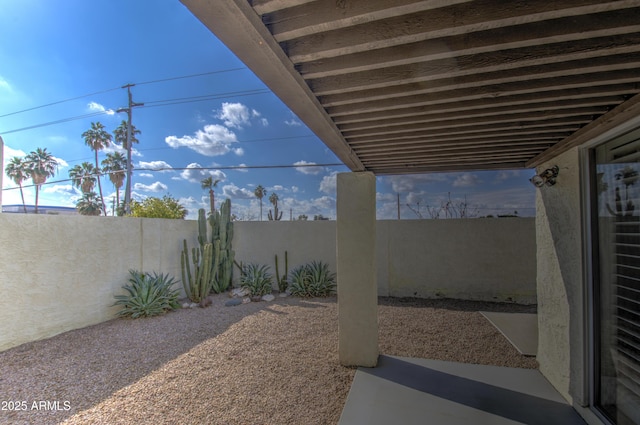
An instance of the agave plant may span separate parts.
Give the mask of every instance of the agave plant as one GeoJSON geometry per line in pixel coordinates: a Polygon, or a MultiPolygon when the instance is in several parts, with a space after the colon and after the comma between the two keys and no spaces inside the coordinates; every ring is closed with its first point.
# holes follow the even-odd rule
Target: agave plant
{"type": "Polygon", "coordinates": [[[251,264],[243,264],[241,276],[241,287],[249,290],[252,296],[261,296],[272,292],[273,277],[268,271],[268,266],[264,265],[251,264]]]}
{"type": "Polygon", "coordinates": [[[144,317],[159,315],[179,307],[178,299],[179,293],[179,289],[171,289],[176,282],[170,275],[142,273],[134,270],[128,270],[131,276],[129,280],[130,284],[124,285],[123,288],[127,291],[128,295],[117,295],[115,305],[122,305],[123,309],[117,313],[119,317],[129,317],[133,318],[144,317]]]}
{"type": "Polygon", "coordinates": [[[289,289],[292,295],[307,297],[318,297],[329,296],[335,292],[336,284],[336,277],[335,273],[330,272],[328,265],[326,263],[313,261],[313,262],[300,266],[292,270],[289,277],[289,289]]]}

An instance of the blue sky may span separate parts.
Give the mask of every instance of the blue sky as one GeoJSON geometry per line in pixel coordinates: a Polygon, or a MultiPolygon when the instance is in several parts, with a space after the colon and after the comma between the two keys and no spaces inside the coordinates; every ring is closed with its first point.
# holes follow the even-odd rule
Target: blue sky
{"type": "MultiPolygon", "coordinates": [[[[220,180],[215,191],[217,200],[231,198],[233,211],[240,220],[259,220],[259,201],[252,195],[257,184],[279,195],[279,207],[285,211],[283,219],[319,215],[335,218],[335,173],[349,171],[344,165],[303,168],[249,168],[255,166],[326,164],[341,163],[334,154],[177,0],[20,0],[0,0],[0,133],[5,143],[5,164],[12,156],[23,156],[38,147],[46,148],[61,161],[54,181],[68,179],[68,169],[85,161],[93,162],[93,154],[80,135],[98,120],[111,133],[127,115],[113,112],[128,105],[125,84],[132,83],[133,101],[146,104],[133,110],[133,123],[141,132],[133,157],[135,168],[173,168],[167,171],[135,171],[132,182],[134,198],[172,196],[180,200],[194,218],[198,207],[208,207],[208,196],[199,183],[207,175],[220,180]],[[41,106],[69,99],[75,99],[48,106],[41,106]]],[[[396,218],[399,193],[402,218],[428,217],[450,199],[454,205],[466,201],[469,211],[478,216],[517,213],[522,216],[534,216],[535,190],[528,180],[533,170],[455,173],[377,177],[377,218],[396,218]]],[[[74,206],[81,193],[65,181],[42,186],[40,205],[74,206]]],[[[16,186],[4,176],[2,204],[21,204],[19,190],[5,190],[16,186]]],[[[116,193],[108,180],[103,179],[103,192],[108,206],[116,193]]],[[[34,188],[26,188],[26,203],[34,203],[34,188]]],[[[264,198],[264,220],[271,204],[264,198]]]]}

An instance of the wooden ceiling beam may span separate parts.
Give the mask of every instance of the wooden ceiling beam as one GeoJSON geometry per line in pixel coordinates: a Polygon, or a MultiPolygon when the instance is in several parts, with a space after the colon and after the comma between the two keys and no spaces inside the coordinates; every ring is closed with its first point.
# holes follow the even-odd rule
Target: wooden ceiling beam
{"type": "Polygon", "coordinates": [[[604,82],[598,80],[575,82],[570,79],[564,80],[556,79],[556,81],[535,81],[530,85],[525,82],[511,83],[500,86],[477,87],[468,89],[461,89],[432,93],[425,93],[420,89],[413,90],[407,88],[393,97],[388,97],[388,90],[376,91],[360,97],[353,96],[350,103],[337,106],[328,106],[323,104],[331,117],[335,117],[360,113],[366,113],[428,105],[459,104],[473,101],[484,102],[488,107],[507,104],[522,104],[528,101],[552,101],[556,99],[573,99],[591,97],[596,93],[607,95],[624,95],[640,93],[640,86],[637,81],[617,82],[604,82]],[[377,97],[375,92],[380,93],[377,97]]]}
{"type": "Polygon", "coordinates": [[[638,6],[632,1],[618,1],[602,3],[598,0],[563,0],[560,4],[543,0],[511,1],[508,8],[498,0],[477,0],[469,4],[458,4],[447,7],[405,15],[359,24],[354,19],[354,26],[314,34],[282,42],[283,49],[294,63],[298,63],[338,56],[426,40],[490,30],[534,22],[540,22],[559,18],[576,17],[638,6]]]}
{"type": "Polygon", "coordinates": [[[475,102],[475,105],[469,105],[470,101],[460,104],[442,105],[438,107],[423,106],[378,112],[336,117],[334,121],[340,129],[354,129],[365,128],[369,126],[388,125],[400,122],[412,123],[427,120],[448,120],[454,115],[460,119],[476,118],[518,114],[543,111],[554,111],[573,110],[577,108],[592,107],[612,108],[624,102],[624,96],[609,96],[581,99],[562,99],[549,102],[531,102],[512,105],[487,107],[486,102],[475,102]],[[344,127],[351,124],[355,127],[344,127]]]}
{"type": "Polygon", "coordinates": [[[414,13],[427,11],[455,4],[466,3],[472,0],[429,0],[425,1],[413,0],[350,0],[349,2],[329,4],[325,2],[314,2],[271,12],[262,16],[262,20],[277,41],[281,42],[324,32],[338,30],[349,27],[414,13]]]}
{"type": "MultiPolygon", "coordinates": [[[[454,62],[450,68],[434,71],[428,65],[421,63],[326,78],[307,82],[316,95],[323,96],[354,93],[355,98],[362,91],[414,84],[420,84],[423,90],[431,92],[508,84],[531,80],[534,75],[536,81],[542,81],[559,78],[577,80],[596,80],[611,82],[628,79],[630,74],[640,67],[640,50],[627,54],[583,59],[532,66],[516,67],[516,62],[511,63],[512,69],[500,69],[485,73],[483,69],[478,69],[473,73],[457,74],[454,62]]],[[[554,83],[547,81],[546,86],[554,83]]]]}
{"type": "Polygon", "coordinates": [[[360,134],[387,134],[399,131],[419,130],[425,128],[457,128],[480,125],[528,122],[565,118],[584,115],[599,116],[608,112],[610,107],[606,106],[593,107],[589,106],[580,108],[530,111],[518,113],[508,113],[467,117],[458,116],[453,117],[440,114],[436,117],[424,116],[381,120],[377,122],[371,121],[341,125],[338,126],[345,136],[356,132],[360,134]],[[435,127],[430,126],[435,123],[435,127]]]}
{"type": "MultiPolygon", "coordinates": [[[[600,15],[598,20],[568,18],[567,22],[555,21],[552,27],[547,21],[490,31],[481,31],[470,36],[465,34],[439,39],[430,39],[388,48],[372,50],[309,62],[296,63],[296,68],[305,79],[312,79],[422,62],[459,63],[473,64],[473,58],[481,58],[480,64],[488,62],[498,64],[504,63],[509,60],[541,60],[545,58],[551,58],[559,52],[566,54],[600,55],[608,49],[613,51],[635,45],[634,39],[638,37],[639,26],[633,14],[626,10],[600,15]]],[[[469,69],[470,65],[466,65],[464,69],[469,69]]]]}

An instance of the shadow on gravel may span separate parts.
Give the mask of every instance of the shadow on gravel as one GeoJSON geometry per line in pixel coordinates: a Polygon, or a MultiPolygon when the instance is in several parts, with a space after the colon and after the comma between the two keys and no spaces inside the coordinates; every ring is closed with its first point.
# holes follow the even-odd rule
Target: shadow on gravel
{"type": "Polygon", "coordinates": [[[378,297],[378,305],[384,306],[441,309],[459,311],[482,311],[505,312],[532,313],[537,313],[537,305],[525,305],[513,303],[462,300],[442,298],[438,299],[424,299],[409,297],[405,298],[383,297],[378,297]]]}

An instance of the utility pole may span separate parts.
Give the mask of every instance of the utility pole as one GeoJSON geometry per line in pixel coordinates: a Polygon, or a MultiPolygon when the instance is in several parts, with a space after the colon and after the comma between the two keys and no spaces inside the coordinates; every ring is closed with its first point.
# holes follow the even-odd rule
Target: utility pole
{"type": "Polygon", "coordinates": [[[127,84],[121,88],[127,88],[128,96],[128,108],[121,108],[117,110],[118,113],[123,112],[127,112],[128,117],[127,126],[127,176],[125,192],[124,208],[125,214],[130,214],[131,188],[132,162],[131,163],[132,147],[131,139],[132,133],[132,108],[145,105],[142,103],[136,103],[132,101],[131,87],[135,84],[127,84]]]}

